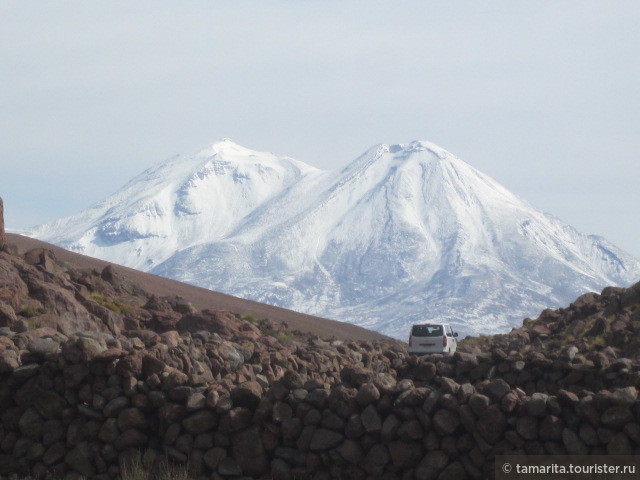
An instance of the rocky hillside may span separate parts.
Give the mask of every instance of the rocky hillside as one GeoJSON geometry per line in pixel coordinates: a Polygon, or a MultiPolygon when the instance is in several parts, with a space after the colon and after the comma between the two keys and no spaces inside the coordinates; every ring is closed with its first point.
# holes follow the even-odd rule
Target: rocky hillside
{"type": "Polygon", "coordinates": [[[640,324],[640,283],[629,289],[608,288],[600,294],[585,294],[566,309],[548,310],[505,335],[465,339],[454,357],[408,355],[403,345],[390,340],[340,341],[289,329],[274,321],[213,310],[199,310],[182,298],[152,295],[112,267],[83,272],[59,261],[51,251],[36,249],[18,255],[11,245],[0,253],[0,475],[31,475],[35,477],[106,480],[121,477],[135,461],[151,473],[167,463],[184,465],[192,478],[213,479],[440,479],[493,478],[494,455],[505,453],[640,454],[640,365],[636,345],[640,324]]]}
{"type": "Polygon", "coordinates": [[[640,360],[640,282],[629,288],[607,287],[599,294],[592,292],[580,296],[567,308],[562,308],[555,310],[545,309],[536,320],[528,318],[523,321],[522,327],[512,330],[509,334],[486,337],[470,338],[463,342],[464,348],[469,351],[518,351],[522,356],[534,352],[545,355],[552,359],[560,359],[583,365],[585,369],[607,368],[619,358],[626,358],[633,362],[640,360]]]}
{"type": "Polygon", "coordinates": [[[239,317],[268,318],[279,324],[286,324],[290,329],[298,330],[325,338],[335,337],[340,340],[376,340],[389,338],[376,332],[353,325],[324,318],[305,314],[270,305],[264,304],[187,284],[161,277],[72,252],[42,241],[16,234],[7,234],[6,239],[12,246],[13,251],[22,255],[30,251],[47,251],[61,264],[72,270],[98,274],[108,267],[118,276],[126,278],[129,283],[136,285],[146,292],[147,296],[168,297],[178,296],[190,303],[198,310],[225,310],[239,317]]]}

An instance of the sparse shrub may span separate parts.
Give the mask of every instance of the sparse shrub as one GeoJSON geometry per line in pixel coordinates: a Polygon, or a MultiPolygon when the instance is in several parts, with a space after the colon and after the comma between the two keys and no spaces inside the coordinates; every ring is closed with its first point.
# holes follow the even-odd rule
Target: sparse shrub
{"type": "Polygon", "coordinates": [[[122,480],[146,480],[150,478],[149,474],[143,466],[139,453],[122,465],[121,474],[122,480]]]}
{"type": "Polygon", "coordinates": [[[26,306],[22,306],[18,312],[18,314],[24,317],[29,318],[35,317],[43,314],[47,312],[47,310],[44,306],[40,306],[36,308],[29,305],[24,305],[26,306]]]}
{"type": "Polygon", "coordinates": [[[121,476],[122,480],[189,480],[188,469],[187,465],[180,465],[164,460],[155,468],[153,472],[149,471],[143,464],[142,459],[142,455],[138,453],[132,456],[122,465],[121,476]]]}
{"type": "Polygon", "coordinates": [[[180,465],[172,463],[164,462],[160,466],[157,473],[155,477],[158,480],[189,480],[188,470],[186,465],[180,465]]]}
{"type": "Polygon", "coordinates": [[[283,341],[290,341],[294,339],[294,335],[290,333],[283,332],[279,332],[276,334],[276,338],[283,341]]]}
{"type": "Polygon", "coordinates": [[[490,338],[485,335],[481,335],[477,337],[468,336],[458,342],[460,346],[471,347],[478,347],[480,348],[484,346],[489,342],[490,338]]]}
{"type": "Polygon", "coordinates": [[[598,336],[591,342],[590,347],[591,350],[604,348],[606,345],[606,341],[604,337],[600,336],[598,336]]]}
{"type": "Polygon", "coordinates": [[[116,299],[112,299],[105,296],[97,292],[91,292],[88,297],[100,305],[105,307],[111,310],[120,315],[125,315],[130,312],[131,306],[123,303],[116,299]]]}
{"type": "Polygon", "coordinates": [[[256,326],[260,323],[253,312],[247,312],[241,316],[241,319],[256,326]]]}

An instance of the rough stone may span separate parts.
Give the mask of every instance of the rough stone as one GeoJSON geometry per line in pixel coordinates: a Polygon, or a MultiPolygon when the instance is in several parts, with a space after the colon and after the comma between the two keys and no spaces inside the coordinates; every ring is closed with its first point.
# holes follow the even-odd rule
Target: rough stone
{"type": "Polygon", "coordinates": [[[584,444],[578,435],[573,431],[568,428],[564,428],[562,435],[562,440],[564,445],[566,449],[568,454],[583,455],[587,455],[589,451],[588,447],[584,444]]]}
{"type": "Polygon", "coordinates": [[[539,417],[544,417],[547,413],[547,401],[548,395],[538,392],[536,392],[526,401],[525,406],[527,413],[532,416],[539,417]]]}
{"type": "Polygon", "coordinates": [[[53,444],[47,449],[43,455],[42,460],[46,466],[50,466],[57,463],[65,457],[68,452],[68,450],[64,442],[58,442],[53,444]]]}
{"type": "Polygon", "coordinates": [[[263,390],[259,383],[255,381],[248,381],[241,384],[231,392],[231,398],[235,405],[252,409],[255,409],[258,405],[263,394],[263,390]]]}
{"type": "Polygon", "coordinates": [[[427,453],[416,468],[416,478],[427,480],[436,480],[441,472],[449,463],[449,458],[444,452],[437,450],[427,453]]]}
{"type": "Polygon", "coordinates": [[[624,406],[616,406],[608,408],[602,415],[601,420],[602,424],[607,427],[619,428],[623,428],[627,424],[635,421],[635,419],[629,408],[624,406]]]}
{"type": "Polygon", "coordinates": [[[117,423],[120,430],[124,431],[132,428],[143,429],[147,426],[147,421],[145,416],[143,412],[137,408],[133,407],[134,408],[127,408],[121,411],[118,416],[117,423]]]}
{"type": "Polygon", "coordinates": [[[490,401],[489,397],[485,396],[486,395],[476,393],[470,396],[468,403],[472,410],[475,415],[480,416],[486,409],[489,405],[490,401]]]}
{"type": "Polygon", "coordinates": [[[419,443],[411,442],[406,442],[398,440],[393,442],[388,445],[389,453],[391,457],[392,463],[395,467],[399,467],[404,468],[417,466],[423,456],[422,447],[419,443]]]}
{"type": "Polygon", "coordinates": [[[343,435],[337,432],[322,428],[318,428],[313,434],[310,445],[310,449],[313,451],[319,451],[326,450],[333,448],[337,446],[343,441],[344,437],[343,435]]]}
{"type": "Polygon", "coordinates": [[[562,439],[562,433],[564,426],[562,420],[554,415],[546,415],[540,424],[539,431],[539,435],[541,440],[552,441],[558,441],[562,439]]]}
{"type": "Polygon", "coordinates": [[[435,364],[431,362],[423,362],[414,367],[413,374],[418,381],[429,381],[433,379],[436,374],[437,369],[435,364]]]}
{"type": "Polygon", "coordinates": [[[203,459],[205,463],[211,470],[216,471],[222,460],[227,457],[227,453],[226,449],[218,447],[214,447],[206,451],[203,459]]]}
{"type": "Polygon", "coordinates": [[[612,403],[618,406],[629,407],[635,403],[638,397],[638,393],[636,388],[632,386],[622,388],[618,388],[613,391],[610,398],[612,403]]]}
{"type": "Polygon", "coordinates": [[[369,433],[379,432],[382,428],[382,421],[378,413],[373,405],[368,405],[362,412],[360,417],[363,426],[366,432],[369,433]]]}
{"type": "Polygon", "coordinates": [[[91,477],[96,474],[96,470],[91,449],[87,443],[83,442],[75,447],[65,455],[65,461],[72,469],[86,477],[91,477]]]}
{"type": "Polygon", "coordinates": [[[367,406],[376,402],[380,399],[380,392],[376,386],[372,383],[364,383],[359,387],[358,392],[356,399],[359,405],[363,406],[367,406]]]}
{"type": "Polygon", "coordinates": [[[242,469],[243,474],[255,477],[258,477],[267,473],[269,465],[268,457],[265,452],[260,433],[259,428],[255,425],[244,430],[232,434],[231,445],[234,459],[242,469]]]}
{"type": "Polygon", "coordinates": [[[192,414],[183,420],[182,423],[183,428],[191,435],[196,435],[211,431],[217,424],[217,418],[214,413],[207,410],[202,410],[192,414]]]}
{"type": "Polygon", "coordinates": [[[523,438],[527,440],[535,440],[538,436],[538,420],[534,417],[528,416],[518,418],[516,425],[516,430],[519,435],[523,438]]]}
{"type": "Polygon", "coordinates": [[[445,409],[440,409],[434,414],[433,419],[433,426],[436,432],[441,435],[452,435],[457,429],[460,424],[460,421],[457,415],[453,412],[449,410],[445,409]]]}
{"type": "Polygon", "coordinates": [[[18,425],[22,434],[34,440],[38,440],[42,438],[44,422],[42,418],[35,409],[29,407],[20,418],[18,425]]]}
{"type": "Polygon", "coordinates": [[[358,464],[364,453],[361,445],[357,442],[353,440],[347,439],[337,448],[338,453],[339,452],[343,459],[353,464],[358,464]]]}
{"type": "Polygon", "coordinates": [[[477,425],[477,430],[487,442],[494,444],[499,441],[506,428],[506,418],[497,405],[490,405],[483,413],[478,420],[477,425]]]}
{"type": "Polygon", "coordinates": [[[490,398],[496,402],[500,401],[504,395],[506,395],[511,389],[510,385],[502,379],[496,379],[485,386],[485,391],[490,398]]]}

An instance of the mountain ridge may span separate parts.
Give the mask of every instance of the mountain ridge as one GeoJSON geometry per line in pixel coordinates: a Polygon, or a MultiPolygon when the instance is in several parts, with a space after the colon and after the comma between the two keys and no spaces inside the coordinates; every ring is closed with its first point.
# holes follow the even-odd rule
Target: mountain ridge
{"type": "Polygon", "coordinates": [[[449,321],[464,333],[479,334],[504,330],[544,308],[560,306],[584,291],[632,283],[640,277],[640,262],[603,239],[583,234],[552,216],[538,210],[462,160],[431,142],[415,141],[405,145],[377,144],[338,172],[326,172],[288,158],[246,149],[227,140],[202,149],[194,154],[174,158],[144,172],[104,203],[117,206],[88,222],[82,212],[60,224],[47,224],[31,232],[34,236],[94,256],[227,293],[312,314],[347,321],[403,339],[410,323],[428,320],[449,321]]]}

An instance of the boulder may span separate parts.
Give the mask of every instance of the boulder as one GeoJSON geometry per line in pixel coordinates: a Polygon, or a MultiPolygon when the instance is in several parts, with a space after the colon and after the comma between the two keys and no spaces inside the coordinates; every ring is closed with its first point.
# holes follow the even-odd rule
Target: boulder
{"type": "Polygon", "coordinates": [[[380,399],[380,392],[376,386],[372,383],[364,383],[359,387],[358,392],[356,396],[356,400],[358,404],[365,407],[376,402],[380,399]]]}
{"type": "Polygon", "coordinates": [[[614,389],[611,395],[610,399],[613,404],[618,406],[629,407],[633,405],[636,401],[638,397],[638,392],[636,388],[632,386],[627,387],[614,389]]]}
{"type": "Polygon", "coordinates": [[[322,451],[330,449],[335,447],[342,443],[344,436],[340,433],[330,430],[323,428],[318,428],[313,434],[310,445],[310,449],[313,451],[322,451]]]}
{"type": "Polygon", "coordinates": [[[29,408],[21,415],[18,426],[23,435],[34,440],[40,440],[42,436],[43,432],[44,421],[35,409],[29,408]]]}
{"type": "Polygon", "coordinates": [[[192,435],[196,435],[212,431],[216,427],[218,422],[215,414],[207,410],[200,410],[190,415],[182,421],[182,425],[185,431],[192,435]]]}
{"type": "Polygon", "coordinates": [[[360,416],[361,420],[364,430],[368,433],[372,433],[379,432],[382,428],[382,420],[380,416],[373,405],[368,405],[362,412],[360,416]]]}
{"type": "Polygon", "coordinates": [[[269,468],[269,460],[265,452],[259,428],[255,425],[244,430],[234,433],[231,438],[231,447],[233,458],[242,469],[242,473],[249,476],[258,477],[267,473],[269,468]]]}
{"type": "Polygon", "coordinates": [[[417,466],[424,454],[422,444],[415,442],[407,442],[399,440],[392,442],[388,445],[389,453],[391,457],[392,464],[396,467],[405,468],[409,468],[417,466]]]}
{"type": "Polygon", "coordinates": [[[576,433],[568,428],[564,428],[562,435],[562,440],[568,454],[577,455],[585,455],[589,454],[589,449],[587,447],[576,433]]]}
{"type": "Polygon", "coordinates": [[[501,438],[506,428],[507,423],[505,416],[497,405],[491,405],[485,409],[483,413],[478,420],[476,425],[477,430],[484,439],[491,444],[497,443],[501,438]]]}
{"type": "Polygon", "coordinates": [[[242,383],[231,391],[231,397],[234,405],[255,409],[258,405],[263,394],[263,389],[259,383],[255,381],[248,381],[242,383]]]}
{"type": "Polygon", "coordinates": [[[346,386],[359,389],[363,384],[368,383],[372,381],[372,372],[364,368],[356,366],[352,366],[348,365],[350,366],[346,366],[341,370],[340,375],[342,381],[346,386]]]}
{"type": "Polygon", "coordinates": [[[496,379],[487,384],[485,388],[485,392],[493,401],[498,402],[502,399],[503,396],[510,392],[511,388],[507,382],[502,379],[496,379]]]}
{"type": "Polygon", "coordinates": [[[89,445],[85,441],[75,447],[65,455],[65,461],[70,468],[86,477],[92,477],[96,472],[95,464],[93,460],[94,455],[89,445]]]}
{"type": "Polygon", "coordinates": [[[439,450],[431,451],[426,454],[417,467],[415,473],[417,478],[428,480],[434,480],[438,479],[440,473],[449,463],[449,457],[443,452],[439,450]]]}
{"type": "Polygon", "coordinates": [[[440,409],[434,414],[433,419],[433,427],[438,434],[445,436],[452,435],[457,429],[460,424],[460,421],[457,414],[449,410],[445,409],[440,409]]]}
{"type": "Polygon", "coordinates": [[[602,414],[601,419],[602,424],[606,427],[613,428],[623,428],[626,424],[631,423],[635,421],[635,419],[629,408],[625,406],[614,406],[609,408],[602,414]]]}
{"type": "Polygon", "coordinates": [[[535,417],[529,416],[519,417],[516,423],[516,430],[519,435],[526,440],[535,440],[538,436],[538,419],[535,417]]]}

